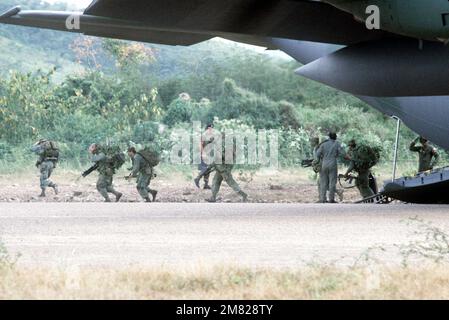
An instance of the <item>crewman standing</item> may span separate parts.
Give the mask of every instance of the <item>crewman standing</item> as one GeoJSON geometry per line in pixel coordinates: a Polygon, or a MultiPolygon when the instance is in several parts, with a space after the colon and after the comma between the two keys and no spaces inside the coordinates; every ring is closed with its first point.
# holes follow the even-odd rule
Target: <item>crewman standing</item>
{"type": "Polygon", "coordinates": [[[435,167],[439,159],[439,155],[437,149],[433,147],[429,144],[428,140],[423,137],[417,137],[410,145],[410,151],[419,153],[419,165],[418,172],[423,172],[431,170],[435,167]],[[417,146],[418,141],[421,145],[417,146]]]}
{"type": "Polygon", "coordinates": [[[341,145],[337,140],[337,134],[332,131],[329,135],[329,139],[321,144],[318,149],[316,153],[315,161],[320,164],[321,168],[320,173],[320,196],[319,203],[336,203],[335,199],[336,187],[338,176],[338,164],[337,159],[340,157],[346,155],[341,145]],[[329,198],[327,201],[327,190],[329,190],[329,198]]]}

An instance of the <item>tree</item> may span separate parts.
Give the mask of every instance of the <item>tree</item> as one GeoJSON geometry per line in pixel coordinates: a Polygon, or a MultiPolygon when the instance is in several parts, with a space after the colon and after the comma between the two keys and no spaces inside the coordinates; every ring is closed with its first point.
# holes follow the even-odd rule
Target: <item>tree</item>
{"type": "Polygon", "coordinates": [[[187,93],[182,94],[169,105],[166,113],[163,120],[164,123],[171,127],[179,123],[187,122],[191,122],[192,118],[193,108],[194,107],[193,102],[187,93]]]}

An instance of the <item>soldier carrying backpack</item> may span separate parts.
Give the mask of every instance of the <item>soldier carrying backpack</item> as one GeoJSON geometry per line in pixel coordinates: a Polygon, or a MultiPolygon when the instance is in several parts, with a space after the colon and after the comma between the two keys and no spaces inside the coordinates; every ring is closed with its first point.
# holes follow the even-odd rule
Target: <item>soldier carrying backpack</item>
{"type": "Polygon", "coordinates": [[[51,175],[56,167],[59,160],[59,150],[57,145],[55,142],[43,139],[40,139],[36,144],[32,146],[31,151],[39,156],[38,160],[36,163],[36,167],[38,167],[40,171],[40,184],[41,192],[40,197],[46,197],[46,188],[50,187],[54,189],[55,194],[58,194],[58,188],[56,184],[50,180],[51,175]]]}
{"type": "Polygon", "coordinates": [[[155,202],[157,195],[158,191],[150,189],[150,185],[151,181],[155,175],[154,173],[154,169],[160,162],[160,154],[154,146],[149,146],[138,152],[136,150],[133,146],[128,149],[128,154],[131,159],[133,164],[132,171],[129,178],[133,177],[137,177],[137,189],[141,197],[147,202],[155,202]],[[149,198],[151,193],[152,199],[149,198]]]}
{"type": "Polygon", "coordinates": [[[356,185],[363,199],[365,199],[375,195],[375,189],[378,187],[374,186],[370,187],[371,168],[375,166],[379,162],[380,158],[380,149],[366,145],[358,145],[354,139],[349,142],[349,151],[348,155],[351,162],[345,176],[349,178],[349,174],[353,171],[357,171],[358,175],[356,182],[356,185]]]}
{"type": "MultiPolygon", "coordinates": [[[[113,177],[117,170],[121,168],[125,162],[125,157],[118,146],[103,146],[96,144],[92,144],[89,148],[89,152],[92,156],[92,162],[94,162],[93,170],[87,170],[91,172],[97,170],[99,173],[97,184],[97,189],[106,201],[104,202],[110,202],[109,193],[115,194],[116,202],[119,202],[123,194],[115,190],[113,186],[113,177]]],[[[83,175],[84,177],[88,175],[86,171],[83,175]]]]}

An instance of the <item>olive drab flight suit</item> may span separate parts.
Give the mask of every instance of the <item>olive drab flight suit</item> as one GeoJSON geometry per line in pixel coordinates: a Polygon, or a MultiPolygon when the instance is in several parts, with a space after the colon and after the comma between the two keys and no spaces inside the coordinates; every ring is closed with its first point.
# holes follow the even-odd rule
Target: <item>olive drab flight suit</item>
{"type": "MultiPolygon", "coordinates": [[[[312,145],[313,151],[313,159],[317,159],[317,153],[320,146],[319,140],[315,145],[312,145]]],[[[318,175],[317,182],[318,194],[320,194],[320,182],[319,177],[318,175]]],[[[317,172],[316,174],[318,174],[317,172]]],[[[316,178],[316,175],[315,176],[316,178]]]]}
{"type": "Polygon", "coordinates": [[[320,182],[320,197],[319,201],[323,203],[327,202],[326,195],[329,189],[329,202],[334,203],[335,199],[336,188],[338,176],[338,165],[337,160],[339,157],[344,155],[344,151],[341,145],[338,141],[330,139],[322,143],[319,147],[316,153],[316,161],[321,161],[320,182]]]}
{"type": "Polygon", "coordinates": [[[115,171],[108,162],[105,154],[101,152],[93,155],[92,158],[92,162],[100,164],[98,170],[99,174],[96,186],[98,191],[102,195],[106,202],[110,202],[109,193],[114,194],[116,198],[116,202],[118,202],[122,196],[122,193],[116,191],[113,186],[113,178],[115,171]]]}
{"type": "Polygon", "coordinates": [[[141,197],[148,202],[151,202],[148,194],[152,194],[152,201],[156,200],[157,191],[149,188],[149,186],[154,175],[153,169],[141,154],[137,153],[132,160],[133,164],[132,173],[131,172],[132,177],[137,177],[137,189],[141,197]]]}
{"type": "MultiPolygon", "coordinates": [[[[339,198],[341,203],[344,199],[344,190],[340,188],[341,189],[337,188],[336,189],[335,191],[339,198]]],[[[317,157],[317,152],[321,144],[317,144],[313,149],[313,156],[315,160],[317,157]]],[[[319,196],[321,192],[320,185],[320,177],[319,175],[317,181],[318,194],[319,196]]],[[[321,202],[320,200],[319,202],[321,202]]]]}
{"type": "Polygon", "coordinates": [[[32,152],[38,154],[39,158],[36,164],[40,171],[40,179],[41,197],[45,197],[46,193],[46,189],[49,187],[54,189],[56,195],[58,194],[58,190],[57,186],[50,178],[56,166],[58,159],[49,156],[46,151],[46,147],[45,143],[48,142],[44,142],[39,144],[34,145],[31,149],[32,152]]]}
{"type": "Polygon", "coordinates": [[[439,155],[436,149],[436,148],[433,147],[426,143],[426,144],[420,146],[416,146],[416,140],[411,143],[410,147],[410,151],[419,153],[419,165],[418,172],[424,172],[430,170],[432,170],[437,163],[439,159],[439,155]]]}

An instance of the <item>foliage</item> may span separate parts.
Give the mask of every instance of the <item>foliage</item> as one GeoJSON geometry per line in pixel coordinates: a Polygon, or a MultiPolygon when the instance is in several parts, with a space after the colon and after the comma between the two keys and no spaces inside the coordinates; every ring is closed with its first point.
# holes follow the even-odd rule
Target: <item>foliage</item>
{"type": "Polygon", "coordinates": [[[359,143],[352,152],[351,156],[351,160],[354,162],[356,170],[367,170],[372,168],[378,163],[380,159],[381,147],[377,146],[374,146],[366,144],[361,144],[359,143]]]}
{"type": "Polygon", "coordinates": [[[0,137],[10,143],[19,143],[28,137],[36,137],[40,134],[38,128],[53,129],[53,120],[56,116],[55,109],[55,99],[53,93],[53,89],[49,84],[49,78],[52,73],[46,74],[39,72],[35,75],[27,74],[12,73],[8,80],[0,79],[0,137]]]}
{"type": "Polygon", "coordinates": [[[226,79],[223,83],[222,93],[209,111],[205,118],[207,122],[211,122],[214,117],[222,119],[239,119],[258,129],[270,129],[283,127],[284,128],[290,128],[298,129],[300,126],[299,120],[294,105],[284,100],[280,102],[273,101],[264,95],[260,95],[256,93],[237,86],[234,80],[226,79]]]}
{"type": "Polygon", "coordinates": [[[122,41],[111,39],[103,39],[103,48],[115,59],[116,63],[116,67],[121,69],[134,68],[140,68],[144,65],[152,63],[155,59],[153,50],[147,47],[141,43],[127,43],[122,41]]]}
{"type": "Polygon", "coordinates": [[[191,122],[192,118],[193,108],[193,104],[189,96],[186,94],[176,99],[168,106],[163,122],[169,126],[173,126],[179,123],[187,122],[187,123],[191,122]]]}
{"type": "MultiPolygon", "coordinates": [[[[395,123],[353,97],[296,76],[293,71],[299,64],[284,56],[220,39],[216,39],[188,47],[174,47],[86,37],[37,29],[24,29],[12,26],[0,26],[0,43],[10,49],[0,53],[0,61],[17,59],[21,64],[12,64],[0,69],[0,144],[0,161],[7,162],[12,158],[30,161],[27,151],[30,144],[43,137],[58,141],[61,147],[62,161],[77,165],[87,162],[86,148],[93,142],[116,141],[124,147],[131,144],[144,144],[152,137],[164,150],[171,147],[170,134],[178,128],[188,128],[191,121],[201,121],[203,125],[214,121],[216,125],[240,130],[273,129],[279,130],[279,162],[285,166],[298,166],[303,159],[313,156],[309,138],[317,136],[324,140],[329,129],[337,131],[344,145],[352,138],[363,144],[382,147],[382,162],[392,159],[395,131],[395,123]],[[70,63],[80,66],[75,73],[70,63]],[[42,59],[45,53],[49,59],[42,59]]],[[[400,161],[415,164],[417,156],[408,152],[408,144],[415,136],[410,130],[404,129],[401,134],[401,143],[399,147],[400,161]]],[[[61,9],[63,5],[49,5],[36,0],[28,0],[23,3],[23,8],[38,8],[61,9]]],[[[11,0],[5,0],[0,6],[3,10],[14,4],[11,0]]]]}

